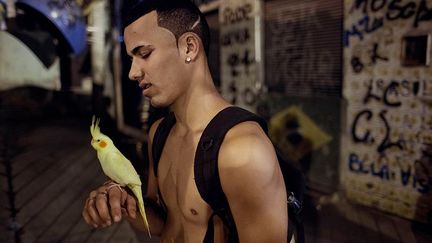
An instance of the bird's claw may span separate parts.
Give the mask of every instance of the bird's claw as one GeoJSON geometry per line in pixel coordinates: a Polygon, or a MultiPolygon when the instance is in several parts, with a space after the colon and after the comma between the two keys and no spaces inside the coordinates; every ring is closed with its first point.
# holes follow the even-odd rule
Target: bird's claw
{"type": "Polygon", "coordinates": [[[114,187],[118,187],[121,192],[123,192],[124,189],[122,188],[120,184],[113,181],[108,181],[103,184],[106,185],[107,185],[106,191],[109,192],[110,189],[114,187]]]}

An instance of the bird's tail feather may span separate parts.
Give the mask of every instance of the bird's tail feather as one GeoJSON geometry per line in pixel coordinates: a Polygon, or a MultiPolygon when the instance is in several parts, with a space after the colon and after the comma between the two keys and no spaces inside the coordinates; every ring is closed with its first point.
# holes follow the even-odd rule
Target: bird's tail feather
{"type": "Polygon", "coordinates": [[[138,204],[140,213],[142,216],[144,224],[148,232],[150,238],[151,238],[151,234],[150,230],[149,225],[145,211],[143,198],[142,195],[141,186],[135,185],[131,185],[130,188],[136,197],[138,201],[138,204]]]}

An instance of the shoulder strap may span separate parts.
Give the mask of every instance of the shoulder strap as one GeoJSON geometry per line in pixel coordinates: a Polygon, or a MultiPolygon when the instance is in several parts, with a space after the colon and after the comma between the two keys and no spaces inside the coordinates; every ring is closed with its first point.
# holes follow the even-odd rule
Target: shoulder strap
{"type": "MultiPolygon", "coordinates": [[[[242,122],[249,121],[254,121],[260,124],[263,129],[267,132],[267,126],[265,120],[254,114],[242,108],[231,106],[219,112],[210,122],[204,130],[197,147],[196,151],[194,164],[195,182],[201,196],[211,207],[215,214],[219,216],[225,224],[230,230],[230,242],[238,242],[236,227],[225,195],[223,192],[218,171],[218,154],[221,145],[227,132],[234,126],[242,122]]],[[[213,223],[211,217],[209,221],[208,227],[204,242],[213,242],[213,223]]]]}
{"type": "Polygon", "coordinates": [[[174,113],[171,112],[162,120],[157,128],[153,139],[152,147],[152,151],[153,167],[154,173],[157,177],[158,166],[161,155],[168,136],[172,127],[173,127],[176,122],[175,118],[174,113]]]}
{"type": "Polygon", "coordinates": [[[212,119],[203,132],[198,145],[195,156],[195,162],[194,166],[195,180],[200,194],[203,199],[212,206],[220,203],[221,196],[224,197],[219,177],[217,163],[219,150],[225,136],[229,129],[238,124],[245,121],[257,121],[266,131],[266,124],[264,120],[256,115],[248,111],[238,107],[231,106],[221,111],[212,119]]]}

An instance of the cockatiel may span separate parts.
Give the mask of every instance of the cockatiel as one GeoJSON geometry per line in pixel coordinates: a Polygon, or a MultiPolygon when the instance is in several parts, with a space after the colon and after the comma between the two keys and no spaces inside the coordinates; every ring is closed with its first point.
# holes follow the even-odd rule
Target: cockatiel
{"type": "Polygon", "coordinates": [[[93,115],[90,131],[92,136],[91,145],[97,152],[97,156],[101,164],[103,172],[112,180],[122,186],[126,186],[132,190],[138,201],[139,209],[143,219],[145,227],[147,228],[150,238],[151,236],[149,226],[146,215],[144,205],[141,188],[141,181],[136,171],[131,163],[115,146],[110,138],[102,133],[100,131],[99,123],[101,119],[96,119],[93,115]]]}

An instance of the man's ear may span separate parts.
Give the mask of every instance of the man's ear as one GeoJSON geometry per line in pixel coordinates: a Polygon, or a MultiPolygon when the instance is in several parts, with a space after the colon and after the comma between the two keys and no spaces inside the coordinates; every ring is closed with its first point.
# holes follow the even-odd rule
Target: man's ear
{"type": "Polygon", "coordinates": [[[187,62],[194,61],[197,57],[201,47],[200,44],[200,40],[198,36],[195,33],[191,32],[187,32],[180,36],[179,41],[179,45],[180,55],[186,60],[190,60],[187,62]]]}

